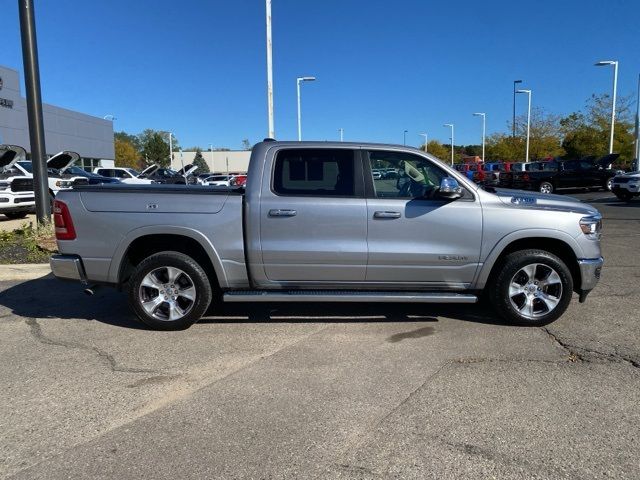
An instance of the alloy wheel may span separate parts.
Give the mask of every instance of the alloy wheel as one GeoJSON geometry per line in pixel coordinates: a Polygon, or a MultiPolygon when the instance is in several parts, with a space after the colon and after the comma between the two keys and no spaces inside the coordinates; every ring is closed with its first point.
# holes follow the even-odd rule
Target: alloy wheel
{"type": "Polygon", "coordinates": [[[147,314],[158,320],[165,321],[172,321],[179,320],[189,314],[195,304],[197,294],[194,282],[188,274],[176,267],[161,267],[153,270],[144,276],[139,286],[138,301],[147,314]]]}
{"type": "Polygon", "coordinates": [[[552,267],[538,262],[521,267],[512,278],[509,287],[509,297],[512,307],[522,316],[528,319],[537,319],[549,314],[556,308],[562,298],[563,288],[561,277],[552,267]]]}

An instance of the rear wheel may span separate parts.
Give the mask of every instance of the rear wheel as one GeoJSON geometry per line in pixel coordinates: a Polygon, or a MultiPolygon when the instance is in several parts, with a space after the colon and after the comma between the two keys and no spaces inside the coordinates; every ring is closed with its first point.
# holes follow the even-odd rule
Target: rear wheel
{"type": "Polygon", "coordinates": [[[165,251],[150,256],[141,262],[136,268],[129,283],[129,303],[140,320],[150,327],[159,330],[179,330],[187,328],[200,319],[207,309],[212,299],[212,289],[206,273],[195,260],[184,254],[172,251],[165,251]]]}
{"type": "Polygon", "coordinates": [[[514,324],[529,326],[541,326],[552,322],[561,316],[568,307],[573,289],[573,281],[570,271],[563,261],[549,252],[541,250],[522,250],[510,254],[505,258],[500,272],[493,282],[489,287],[491,302],[498,313],[505,319],[514,324]]]}
{"type": "Polygon", "coordinates": [[[542,193],[548,194],[552,193],[554,189],[553,185],[549,182],[542,182],[539,186],[539,191],[542,193]]]}
{"type": "Polygon", "coordinates": [[[3,214],[8,218],[12,220],[24,218],[27,216],[27,212],[7,212],[3,214]]]}
{"type": "Polygon", "coordinates": [[[612,190],[613,182],[613,178],[608,178],[605,182],[603,186],[603,189],[606,191],[610,191],[612,190]]]}

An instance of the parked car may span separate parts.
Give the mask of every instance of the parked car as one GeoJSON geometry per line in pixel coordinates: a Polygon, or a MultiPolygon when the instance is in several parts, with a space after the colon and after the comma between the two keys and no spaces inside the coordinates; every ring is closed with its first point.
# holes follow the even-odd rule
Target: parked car
{"type": "Polygon", "coordinates": [[[118,178],[108,177],[102,176],[85,170],[77,166],[73,165],[66,168],[60,172],[64,175],[72,175],[80,177],[84,177],[88,179],[90,185],[107,184],[117,184],[122,183],[118,178]]]}
{"type": "Polygon", "coordinates": [[[609,154],[600,158],[588,157],[578,160],[534,162],[532,169],[522,176],[522,186],[514,184],[515,187],[530,190],[536,190],[542,193],[551,193],[559,189],[592,188],[600,188],[611,191],[613,178],[616,172],[610,168],[612,164],[620,154],[609,154]]]}
{"type": "Polygon", "coordinates": [[[120,167],[95,167],[93,173],[104,177],[115,178],[119,180],[123,183],[134,184],[148,184],[152,183],[152,180],[140,178],[140,172],[132,168],[120,167]]]}
{"type": "Polygon", "coordinates": [[[51,269],[58,278],[81,280],[91,290],[94,284],[107,284],[126,289],[132,310],[151,328],[166,330],[187,328],[218,302],[367,302],[474,303],[485,293],[499,314],[512,323],[540,326],[561,317],[576,290],[582,303],[598,281],[603,263],[600,250],[601,216],[595,208],[568,197],[504,191],[488,192],[429,154],[413,148],[388,145],[333,142],[286,142],[264,141],[252,149],[246,189],[207,187],[184,189],[169,185],[132,186],[128,185],[81,186],[61,193],[53,206],[59,253],[51,258],[51,269]],[[372,165],[380,164],[400,170],[403,182],[374,182],[372,165]]]}
{"type": "Polygon", "coordinates": [[[176,171],[169,168],[164,168],[157,165],[153,165],[142,171],[138,178],[149,180],[156,183],[165,184],[172,184],[177,185],[179,184],[186,185],[188,176],[196,170],[197,166],[189,166],[184,175],[176,171]]]}
{"type": "Polygon", "coordinates": [[[0,145],[0,214],[3,214],[10,219],[15,219],[24,218],[28,213],[34,209],[35,203],[35,198],[33,190],[33,180],[32,176],[15,167],[16,163],[21,159],[26,158],[26,152],[24,148],[13,145],[0,145]]]}
{"type": "Polygon", "coordinates": [[[635,197],[640,196],[640,172],[636,171],[617,175],[613,178],[612,185],[612,191],[619,200],[628,201],[635,197]]]}

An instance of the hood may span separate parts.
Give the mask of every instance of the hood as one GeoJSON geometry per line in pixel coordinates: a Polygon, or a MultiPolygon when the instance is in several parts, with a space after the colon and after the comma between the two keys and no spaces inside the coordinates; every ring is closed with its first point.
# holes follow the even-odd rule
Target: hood
{"type": "Polygon", "coordinates": [[[80,159],[80,155],[78,153],[69,151],[62,151],[51,157],[47,162],[47,167],[52,168],[58,170],[62,170],[73,164],[75,162],[80,159]]]}
{"type": "Polygon", "coordinates": [[[563,195],[549,194],[521,190],[501,189],[495,189],[495,193],[503,204],[517,208],[561,211],[572,212],[589,215],[598,213],[597,209],[573,197],[563,195]]]}
{"type": "Polygon", "coordinates": [[[26,150],[20,146],[3,144],[4,145],[0,145],[0,170],[4,169],[8,169],[12,167],[18,160],[26,158],[26,150]]]}
{"type": "Polygon", "coordinates": [[[609,169],[613,163],[619,156],[620,154],[616,153],[612,153],[604,156],[595,161],[594,163],[599,166],[605,169],[609,169]]]}
{"type": "Polygon", "coordinates": [[[629,178],[629,177],[633,178],[637,177],[640,178],[640,171],[630,171],[632,172],[627,172],[622,174],[618,174],[615,178],[622,178],[620,177],[629,178]]]}
{"type": "Polygon", "coordinates": [[[188,176],[196,171],[198,168],[196,165],[192,164],[187,164],[177,172],[179,175],[184,176],[188,176]]]}
{"type": "Polygon", "coordinates": [[[143,178],[147,176],[152,175],[159,167],[158,165],[154,164],[153,165],[146,167],[138,176],[138,178],[143,178]]]}

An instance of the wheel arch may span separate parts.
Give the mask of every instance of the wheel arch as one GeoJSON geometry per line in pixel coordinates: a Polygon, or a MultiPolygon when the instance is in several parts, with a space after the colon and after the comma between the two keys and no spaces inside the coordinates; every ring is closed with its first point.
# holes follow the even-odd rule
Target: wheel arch
{"type": "Polygon", "coordinates": [[[558,231],[544,232],[534,231],[521,231],[503,238],[490,253],[481,268],[473,285],[474,289],[481,290],[492,281],[499,270],[503,259],[509,254],[519,250],[534,249],[545,250],[559,257],[567,266],[571,273],[575,289],[581,285],[581,275],[577,259],[582,258],[582,250],[573,237],[558,231]]]}
{"type": "Polygon", "coordinates": [[[207,273],[214,287],[225,287],[227,282],[226,275],[219,255],[215,248],[203,234],[195,230],[182,227],[172,227],[162,226],[161,230],[154,227],[143,227],[130,232],[119,244],[114,254],[109,271],[109,276],[111,283],[121,285],[127,281],[134,267],[141,261],[148,256],[161,251],[174,251],[186,254],[198,262],[207,273]]]}

